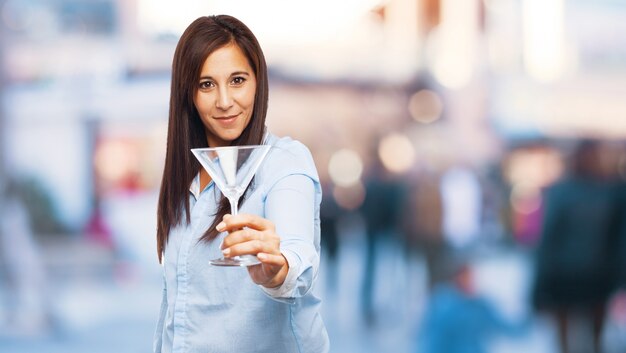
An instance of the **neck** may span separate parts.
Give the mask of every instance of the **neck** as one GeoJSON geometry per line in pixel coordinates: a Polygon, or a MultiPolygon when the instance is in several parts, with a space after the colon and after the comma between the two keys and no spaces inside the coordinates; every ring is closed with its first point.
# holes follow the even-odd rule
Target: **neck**
{"type": "Polygon", "coordinates": [[[211,181],[212,180],[210,176],[203,167],[200,170],[200,191],[203,191],[205,188],[211,181]]]}

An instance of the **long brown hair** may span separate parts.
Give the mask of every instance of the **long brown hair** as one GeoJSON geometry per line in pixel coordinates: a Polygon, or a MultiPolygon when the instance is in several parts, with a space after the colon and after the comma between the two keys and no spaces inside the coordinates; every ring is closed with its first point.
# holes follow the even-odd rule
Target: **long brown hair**
{"type": "MultiPolygon", "coordinates": [[[[170,230],[183,222],[190,223],[189,186],[201,167],[190,151],[191,148],[208,147],[205,128],[194,105],[194,97],[197,91],[201,69],[207,57],[216,50],[232,43],[236,44],[244,53],[255,74],[257,83],[253,112],[250,121],[239,137],[232,141],[231,145],[242,145],[261,144],[265,130],[268,96],[268,79],[267,68],[263,52],[256,38],[249,28],[236,18],[226,15],[200,17],[192,22],[182,35],[177,45],[173,58],[166,155],[163,175],[158,204],[157,219],[157,250],[160,263],[167,242],[170,230]]],[[[229,201],[222,197],[213,223],[200,239],[206,241],[216,237],[218,233],[215,229],[216,225],[229,210],[229,201]]]]}

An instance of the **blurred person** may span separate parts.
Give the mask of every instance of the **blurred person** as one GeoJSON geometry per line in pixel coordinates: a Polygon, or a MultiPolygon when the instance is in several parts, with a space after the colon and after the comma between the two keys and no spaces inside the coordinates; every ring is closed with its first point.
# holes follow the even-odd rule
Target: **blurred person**
{"type": "Polygon", "coordinates": [[[617,278],[616,289],[611,298],[607,310],[608,319],[606,328],[608,337],[605,342],[613,346],[607,347],[607,351],[618,352],[622,352],[626,350],[626,144],[622,144],[620,152],[616,159],[615,163],[618,167],[616,176],[619,200],[619,211],[620,226],[617,250],[617,269],[618,273],[617,278]],[[609,347],[614,349],[609,351],[609,347]]]}
{"type": "Polygon", "coordinates": [[[457,251],[451,260],[447,261],[446,280],[435,285],[432,289],[421,320],[417,336],[416,353],[489,353],[489,343],[495,338],[501,335],[522,335],[529,326],[528,320],[512,321],[505,319],[488,299],[477,292],[474,283],[472,264],[464,257],[468,255],[460,255],[457,251]]]}
{"type": "Polygon", "coordinates": [[[619,223],[619,233],[617,243],[617,280],[616,285],[621,295],[626,296],[626,142],[623,142],[619,147],[612,164],[616,166],[615,171],[614,179],[616,182],[617,210],[619,223]]]}
{"type": "Polygon", "coordinates": [[[320,218],[321,187],[312,157],[307,147],[287,137],[280,138],[268,132],[265,125],[268,99],[268,79],[265,58],[256,38],[247,26],[234,17],[219,15],[198,18],[189,25],[180,38],[174,55],[166,158],[158,208],[157,249],[164,272],[163,299],[154,342],[154,352],[329,352],[329,340],[320,312],[320,299],[314,294],[320,258],[320,218]],[[190,148],[267,144],[273,146],[241,200],[241,214],[229,216],[229,201],[222,196],[209,176],[191,154],[190,148]],[[256,255],[262,263],[242,269],[211,266],[208,260],[221,256],[247,255],[256,255]],[[218,235],[222,232],[228,232],[220,247],[218,235]]]}
{"type": "Polygon", "coordinates": [[[365,267],[361,290],[361,309],[367,324],[373,324],[375,317],[373,300],[378,256],[378,251],[382,242],[391,240],[400,233],[400,220],[402,200],[404,189],[399,179],[386,169],[376,153],[370,169],[365,177],[365,198],[359,210],[365,220],[366,250],[365,267]]]}
{"type": "Polygon", "coordinates": [[[22,335],[39,335],[48,333],[54,323],[51,307],[46,292],[46,275],[41,252],[35,238],[27,208],[17,191],[17,184],[9,179],[4,191],[0,190],[0,245],[0,258],[3,263],[7,281],[4,304],[6,318],[0,322],[1,331],[11,334],[22,335]]]}
{"type": "Polygon", "coordinates": [[[405,196],[400,220],[402,232],[404,236],[405,249],[409,255],[415,253],[424,258],[428,273],[428,282],[429,288],[442,279],[443,273],[444,256],[449,249],[443,235],[442,221],[443,209],[439,174],[432,172],[424,172],[412,177],[408,184],[407,196],[405,196]]]}
{"type": "Polygon", "coordinates": [[[617,247],[619,220],[616,187],[607,176],[602,165],[600,143],[592,140],[582,140],[574,152],[570,171],[568,175],[548,188],[545,193],[545,211],[541,237],[537,250],[535,281],[532,297],[534,306],[539,312],[549,314],[556,322],[561,352],[571,352],[572,340],[570,324],[576,319],[586,327],[591,327],[592,346],[585,351],[601,352],[601,338],[606,316],[607,302],[615,286],[617,247]]]}
{"type": "Polygon", "coordinates": [[[84,227],[83,232],[88,240],[110,251],[114,252],[118,250],[113,238],[113,233],[109,224],[105,216],[102,191],[101,192],[98,181],[96,177],[94,181],[95,186],[91,201],[92,204],[90,217],[84,227]]]}
{"type": "Polygon", "coordinates": [[[322,182],[322,186],[323,194],[326,195],[321,202],[320,211],[320,220],[322,236],[321,237],[321,246],[325,255],[329,269],[327,277],[327,282],[331,291],[334,291],[337,287],[337,267],[339,247],[338,223],[343,213],[332,194],[329,182],[322,182]]]}
{"type": "Polygon", "coordinates": [[[481,229],[482,205],[483,205],[482,194],[482,188],[476,174],[470,168],[460,165],[455,165],[450,167],[443,173],[440,184],[442,201],[442,224],[444,236],[449,244],[456,248],[463,248],[472,244],[476,239],[481,229]]]}

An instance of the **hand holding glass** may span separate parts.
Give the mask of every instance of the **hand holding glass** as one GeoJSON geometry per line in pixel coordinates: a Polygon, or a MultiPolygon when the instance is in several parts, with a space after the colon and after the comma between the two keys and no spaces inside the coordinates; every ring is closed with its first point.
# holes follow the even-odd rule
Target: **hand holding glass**
{"type": "MultiPolygon", "coordinates": [[[[245,191],[248,185],[263,161],[270,149],[270,145],[245,145],[243,146],[232,146],[208,148],[197,148],[191,149],[192,152],[220,190],[225,197],[229,200],[232,215],[238,215],[238,201],[245,191]]],[[[220,266],[249,266],[261,263],[255,255],[243,255],[229,258],[222,258],[210,260],[209,264],[220,266]]]]}

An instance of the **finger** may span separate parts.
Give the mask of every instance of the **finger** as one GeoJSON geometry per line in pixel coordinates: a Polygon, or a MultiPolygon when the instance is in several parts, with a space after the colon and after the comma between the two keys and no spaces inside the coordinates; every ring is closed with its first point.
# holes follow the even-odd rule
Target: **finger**
{"type": "Polygon", "coordinates": [[[284,256],[281,254],[272,254],[261,252],[257,254],[258,259],[264,264],[269,265],[281,267],[286,264],[286,260],[284,256]]]}
{"type": "Polygon", "coordinates": [[[274,229],[274,224],[270,221],[264,218],[257,215],[249,214],[244,214],[232,215],[227,214],[223,218],[222,222],[216,227],[219,232],[247,227],[254,229],[261,230],[274,229]]]}
{"type": "Polygon", "coordinates": [[[233,231],[226,236],[222,241],[221,249],[223,249],[234,245],[240,243],[253,240],[263,240],[264,236],[261,232],[248,228],[244,228],[233,231]]]}
{"type": "Polygon", "coordinates": [[[255,255],[262,252],[265,253],[279,253],[274,244],[272,244],[258,240],[252,240],[248,241],[235,244],[222,250],[224,256],[229,257],[243,255],[255,255]]]}

